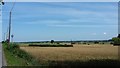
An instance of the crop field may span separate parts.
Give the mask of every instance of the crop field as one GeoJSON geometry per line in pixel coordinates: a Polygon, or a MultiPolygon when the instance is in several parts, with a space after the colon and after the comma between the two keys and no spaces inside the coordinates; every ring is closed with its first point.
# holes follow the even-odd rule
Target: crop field
{"type": "Polygon", "coordinates": [[[68,47],[70,48],[64,47],[31,47],[27,46],[25,47],[23,46],[19,48],[23,50],[24,50],[32,55],[37,59],[42,62],[45,63],[48,61],[74,61],[79,60],[84,61],[100,59],[118,59],[118,46],[113,46],[109,44],[103,44],[105,45],[100,44],[86,45],[80,44],[82,45],[78,44],[80,45],[76,44],[74,44],[73,47],[68,47]]]}

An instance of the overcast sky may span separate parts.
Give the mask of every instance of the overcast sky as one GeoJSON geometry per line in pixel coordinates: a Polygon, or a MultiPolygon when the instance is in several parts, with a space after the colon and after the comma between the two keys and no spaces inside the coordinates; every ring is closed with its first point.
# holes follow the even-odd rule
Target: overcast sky
{"type": "MultiPolygon", "coordinates": [[[[52,40],[50,39],[57,40],[106,40],[111,38],[115,36],[117,36],[118,30],[118,12],[118,3],[116,2],[93,2],[95,3],[89,2],[66,2],[53,2],[47,3],[49,2],[44,3],[36,2],[17,2],[15,5],[15,6],[12,13],[12,34],[14,34],[14,41],[35,41],[52,40]]],[[[8,24],[9,20],[9,11],[11,8],[13,3],[5,3],[5,4],[3,7],[3,29],[3,40],[4,38],[4,33],[8,32],[7,31],[8,24]]]]}

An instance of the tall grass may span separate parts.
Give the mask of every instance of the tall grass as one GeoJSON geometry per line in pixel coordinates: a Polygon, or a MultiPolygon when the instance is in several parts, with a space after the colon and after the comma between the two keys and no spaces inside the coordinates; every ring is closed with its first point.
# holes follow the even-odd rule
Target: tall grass
{"type": "Polygon", "coordinates": [[[25,60],[26,62],[27,60],[27,65],[30,65],[28,64],[36,66],[39,65],[39,61],[38,61],[28,53],[23,50],[20,49],[18,44],[12,43],[8,46],[7,45],[9,44],[5,43],[5,49],[10,52],[13,56],[21,58],[25,60]]]}

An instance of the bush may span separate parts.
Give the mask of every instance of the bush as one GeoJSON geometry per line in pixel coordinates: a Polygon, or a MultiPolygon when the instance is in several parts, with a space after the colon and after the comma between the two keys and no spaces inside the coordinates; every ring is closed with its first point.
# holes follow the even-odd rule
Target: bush
{"type": "Polygon", "coordinates": [[[5,43],[5,41],[2,41],[2,43],[5,43]]]}
{"type": "Polygon", "coordinates": [[[51,40],[51,43],[54,43],[54,40],[51,40]]]}
{"type": "Polygon", "coordinates": [[[113,42],[110,42],[110,44],[113,44],[113,42]]]}
{"type": "Polygon", "coordinates": [[[112,37],[112,41],[114,42],[114,45],[120,45],[120,38],[115,37],[113,39],[112,37]]]}
{"type": "Polygon", "coordinates": [[[104,43],[105,42],[101,43],[104,44],[104,43]]]}
{"type": "Polygon", "coordinates": [[[60,44],[58,41],[57,44],[60,44]]]}
{"type": "Polygon", "coordinates": [[[6,49],[14,55],[20,58],[22,58],[27,61],[32,63],[34,65],[38,65],[39,63],[39,61],[35,60],[34,57],[33,57],[28,53],[27,53],[23,50],[20,49],[18,44],[13,43],[12,45],[11,43],[9,47],[6,47],[6,49]]]}
{"type": "Polygon", "coordinates": [[[83,42],[83,44],[86,44],[86,42],[83,42]]]}
{"type": "Polygon", "coordinates": [[[75,44],[75,42],[71,42],[71,44],[75,44]]]}
{"type": "Polygon", "coordinates": [[[94,44],[99,44],[99,42],[97,41],[95,41],[94,44]]]}
{"type": "MultiPolygon", "coordinates": [[[[10,43],[10,45],[6,48],[9,50],[13,50],[20,47],[19,46],[19,45],[14,43],[10,43]]],[[[8,44],[7,43],[7,45],[8,45],[8,44]]]]}

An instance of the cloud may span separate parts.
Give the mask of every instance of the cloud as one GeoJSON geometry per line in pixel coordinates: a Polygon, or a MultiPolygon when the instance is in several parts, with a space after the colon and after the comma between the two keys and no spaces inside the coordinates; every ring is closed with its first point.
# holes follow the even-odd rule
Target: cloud
{"type": "Polygon", "coordinates": [[[31,22],[31,20],[28,22],[24,21],[21,23],[28,24],[39,24],[37,25],[41,24],[48,25],[52,25],[59,26],[57,25],[62,26],[66,25],[64,26],[68,25],[67,26],[73,25],[71,26],[78,25],[78,26],[81,25],[79,26],[83,25],[83,26],[87,25],[91,26],[92,25],[96,26],[97,25],[101,26],[102,24],[102,26],[107,25],[113,25],[111,26],[116,25],[117,25],[117,24],[116,20],[115,22],[108,21],[106,20],[102,20],[102,21],[101,23],[101,19],[93,18],[88,18],[87,20],[83,18],[84,19],[80,18],[82,19],[68,19],[64,20],[60,19],[62,20],[58,19],[59,20],[55,19],[52,19],[54,20],[50,19],[46,20],[47,19],[43,20],[39,20],[35,19],[37,20],[32,20],[31,22]]]}
{"type": "MultiPolygon", "coordinates": [[[[117,16],[118,18],[117,10],[117,6],[113,5],[108,3],[106,6],[102,5],[102,3],[97,5],[95,4],[92,5],[91,3],[40,3],[42,5],[39,5],[39,3],[36,3],[38,5],[33,4],[29,3],[19,3],[17,4],[16,2],[16,5],[12,14],[12,21],[17,21],[14,23],[18,23],[18,21],[19,21],[24,24],[41,24],[53,26],[53,25],[56,26],[61,27],[59,26],[66,27],[64,26],[69,27],[79,27],[79,25],[102,25],[100,24],[105,25],[116,25],[117,23],[117,16]],[[22,10],[24,11],[21,11],[22,10]],[[99,11],[100,10],[102,11],[99,11]]],[[[3,18],[4,19],[8,19],[8,17],[4,17],[8,15],[5,15],[3,18]]],[[[7,12],[2,12],[6,14],[7,12]]]]}
{"type": "Polygon", "coordinates": [[[93,27],[99,28],[103,26],[95,25],[49,25],[47,26],[58,27],[80,27],[84,28],[82,27],[89,28],[95,28],[93,27]]]}
{"type": "Polygon", "coordinates": [[[108,33],[104,32],[103,34],[106,35],[108,33]]]}
{"type": "MultiPolygon", "coordinates": [[[[48,16],[52,15],[61,16],[67,16],[77,18],[84,17],[88,18],[87,17],[89,18],[92,17],[96,18],[94,17],[105,18],[109,18],[107,17],[112,18],[110,17],[115,18],[117,17],[117,5],[110,5],[112,4],[105,6],[101,4],[103,3],[101,3],[98,5],[95,4],[95,6],[87,3],[88,4],[84,3],[77,3],[77,5],[74,3],[39,3],[44,5],[37,5],[33,6],[35,5],[29,5],[32,3],[26,3],[27,5],[21,3],[19,4],[18,2],[18,5],[16,4],[16,5],[13,12],[17,12],[16,15],[21,18],[29,17],[30,18],[39,17],[43,16],[43,15],[47,17],[48,16]],[[28,10],[30,11],[34,11],[32,12],[28,12],[28,10]],[[17,6],[20,5],[21,5],[22,4],[23,6],[17,6]],[[47,4],[51,4],[48,6],[47,4]],[[61,5],[65,4],[64,5],[64,6],[61,5]],[[55,6],[53,6],[50,5],[54,5],[55,6]],[[48,7],[50,6],[51,6],[52,7],[48,7]],[[21,11],[22,9],[22,13],[21,11]],[[60,5],[57,5],[58,4],[60,5]],[[70,5],[71,4],[73,5],[70,5]],[[67,7],[64,7],[65,6],[67,7]]],[[[4,7],[3,10],[4,12],[4,7]]]]}

